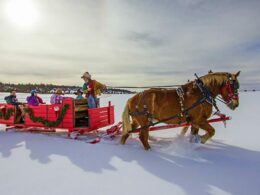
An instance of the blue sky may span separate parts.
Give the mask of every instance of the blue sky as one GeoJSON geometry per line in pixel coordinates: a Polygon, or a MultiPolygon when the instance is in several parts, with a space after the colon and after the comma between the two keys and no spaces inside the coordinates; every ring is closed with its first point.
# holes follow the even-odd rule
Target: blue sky
{"type": "Polygon", "coordinates": [[[12,7],[18,5],[17,0],[0,0],[0,81],[5,82],[25,83],[30,82],[37,83],[74,84],[78,85],[82,83],[80,77],[83,72],[89,71],[95,79],[112,86],[129,85],[134,86],[180,84],[194,78],[193,73],[204,75],[210,68],[214,71],[226,71],[231,72],[242,71],[240,81],[245,85],[260,85],[260,1],[254,0],[162,0],[59,0],[19,0],[22,4],[17,7],[15,13],[11,12],[9,3],[13,1],[12,7]],[[27,13],[30,19],[20,20],[25,12],[20,9],[27,9],[25,5],[29,6],[27,13]],[[18,11],[21,15],[15,18],[18,11]]]}

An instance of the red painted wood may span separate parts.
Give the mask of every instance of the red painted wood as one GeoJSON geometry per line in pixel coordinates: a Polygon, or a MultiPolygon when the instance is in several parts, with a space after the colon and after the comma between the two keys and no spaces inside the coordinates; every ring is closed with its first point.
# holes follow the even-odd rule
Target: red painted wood
{"type": "MultiPolygon", "coordinates": [[[[13,124],[14,122],[14,111],[8,120],[0,119],[0,123],[6,124],[10,125],[8,124],[13,124]]],[[[0,107],[2,107],[6,110],[11,108],[11,109],[15,110],[15,106],[6,104],[0,104],[0,107]]]]}
{"type": "MultiPolygon", "coordinates": [[[[65,98],[67,99],[64,99],[63,104],[49,105],[29,106],[33,111],[33,113],[36,117],[40,117],[44,119],[46,119],[50,121],[56,121],[58,116],[61,109],[64,104],[68,104],[70,106],[65,115],[63,120],[57,128],[62,128],[66,129],[70,132],[79,130],[83,133],[86,132],[90,132],[97,129],[110,125],[114,123],[114,106],[111,106],[111,103],[109,103],[109,106],[100,108],[88,109],[89,121],[89,127],[83,128],[75,128],[73,127],[74,123],[73,119],[74,109],[73,111],[74,107],[73,99],[69,98],[65,98]],[[59,111],[55,111],[55,108],[59,108],[59,111]]],[[[47,129],[40,123],[36,123],[30,120],[29,116],[30,115],[26,114],[25,119],[25,123],[23,127],[28,129],[33,128],[43,128],[47,129]]],[[[13,115],[9,120],[9,124],[5,121],[3,122],[4,124],[13,125],[13,117],[14,119],[13,115]]],[[[13,107],[15,106],[3,104],[8,107],[10,106],[13,107]]]]}
{"type": "MultiPolygon", "coordinates": [[[[40,117],[44,119],[47,119],[47,105],[31,106],[28,105],[28,108],[32,109],[32,112],[35,117],[40,117]]],[[[25,123],[23,123],[27,126],[32,126],[43,127],[45,126],[41,123],[36,123],[31,120],[28,113],[26,113],[25,116],[25,123]]]]}
{"type": "Polygon", "coordinates": [[[73,128],[74,126],[74,120],[73,116],[74,112],[74,101],[73,103],[74,99],[72,98],[67,98],[63,100],[63,105],[68,104],[69,106],[69,108],[66,113],[64,117],[64,119],[62,123],[62,127],[65,128],[73,128]]]}
{"type": "MultiPolygon", "coordinates": [[[[53,121],[57,119],[58,115],[57,116],[55,115],[50,115],[52,116],[48,115],[48,120],[53,121]]],[[[64,120],[71,120],[74,118],[70,115],[66,116],[65,114],[63,121],[64,120]]]]}
{"type": "Polygon", "coordinates": [[[108,110],[108,107],[102,107],[100,108],[94,108],[88,109],[88,112],[92,114],[93,113],[97,113],[108,112],[107,108],[108,110]]]}
{"type": "Polygon", "coordinates": [[[105,120],[110,120],[108,118],[110,117],[108,115],[104,116],[95,116],[91,115],[90,118],[91,116],[91,121],[94,121],[92,122],[96,121],[105,120]]]}
{"type": "Polygon", "coordinates": [[[113,123],[110,122],[114,122],[113,107],[109,106],[107,107],[93,109],[89,109],[89,113],[90,127],[92,129],[96,129],[104,127],[109,125],[113,123]]]}
{"type": "Polygon", "coordinates": [[[109,122],[108,118],[104,119],[96,120],[92,121],[94,120],[91,121],[92,125],[98,125],[104,122],[108,124],[109,124],[109,122]]]}
{"type": "Polygon", "coordinates": [[[66,104],[70,105],[69,106],[69,108],[66,112],[64,116],[63,121],[59,124],[57,128],[73,128],[73,99],[69,98],[65,98],[67,99],[64,99],[62,104],[60,104],[48,105],[48,120],[51,121],[56,121],[58,118],[59,114],[62,109],[62,107],[66,104]],[[58,111],[57,109],[58,107],[58,111]]]}
{"type": "Polygon", "coordinates": [[[115,120],[114,117],[115,119],[114,114],[114,106],[110,106],[112,107],[109,107],[109,124],[114,124],[115,120]]]}

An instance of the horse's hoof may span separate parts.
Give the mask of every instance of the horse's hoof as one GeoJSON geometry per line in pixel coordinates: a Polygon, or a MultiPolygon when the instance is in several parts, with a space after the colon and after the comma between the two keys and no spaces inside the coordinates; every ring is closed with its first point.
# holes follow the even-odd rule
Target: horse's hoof
{"type": "Polygon", "coordinates": [[[124,145],[126,141],[126,140],[121,138],[120,143],[122,145],[124,145]]]}
{"type": "Polygon", "coordinates": [[[202,141],[200,136],[197,134],[195,135],[191,135],[190,138],[190,142],[193,143],[201,143],[201,141],[202,141]]]}
{"type": "Polygon", "coordinates": [[[149,146],[147,146],[143,148],[147,151],[151,149],[151,147],[149,146]]]}
{"type": "Polygon", "coordinates": [[[201,144],[205,144],[209,138],[206,136],[202,136],[200,142],[201,144]]]}

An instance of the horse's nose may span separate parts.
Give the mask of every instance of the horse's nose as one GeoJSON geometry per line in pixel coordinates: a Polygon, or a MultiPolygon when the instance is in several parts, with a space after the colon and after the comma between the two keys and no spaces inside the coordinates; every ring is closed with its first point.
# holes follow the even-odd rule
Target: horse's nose
{"type": "Polygon", "coordinates": [[[234,100],[232,101],[233,107],[234,111],[239,105],[239,100],[234,100]]]}
{"type": "Polygon", "coordinates": [[[239,105],[239,100],[235,100],[235,104],[237,108],[239,105]]]}

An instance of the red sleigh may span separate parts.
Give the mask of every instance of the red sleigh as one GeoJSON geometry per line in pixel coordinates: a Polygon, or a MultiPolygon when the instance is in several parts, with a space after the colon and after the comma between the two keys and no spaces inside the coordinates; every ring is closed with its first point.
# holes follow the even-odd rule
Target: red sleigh
{"type": "Polygon", "coordinates": [[[88,108],[86,100],[76,100],[72,98],[65,98],[61,104],[47,105],[43,104],[38,106],[25,106],[25,115],[23,119],[21,119],[21,113],[19,109],[15,106],[6,104],[0,104],[0,109],[1,113],[0,118],[0,124],[6,124],[8,128],[14,127],[24,131],[54,132],[55,132],[61,129],[67,131],[69,136],[73,132],[77,131],[81,134],[89,132],[114,124],[114,106],[109,102],[108,106],[104,107],[96,108],[88,108]]]}

